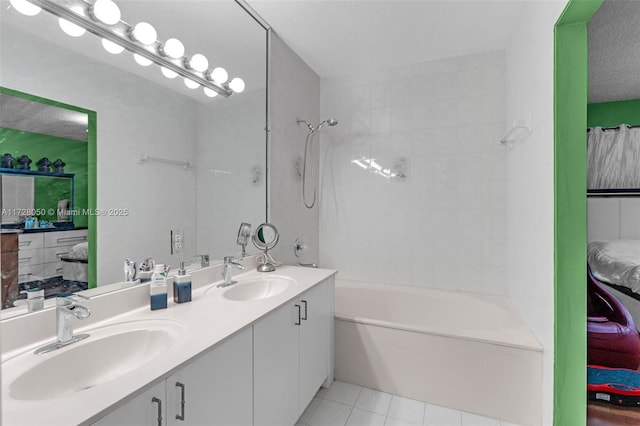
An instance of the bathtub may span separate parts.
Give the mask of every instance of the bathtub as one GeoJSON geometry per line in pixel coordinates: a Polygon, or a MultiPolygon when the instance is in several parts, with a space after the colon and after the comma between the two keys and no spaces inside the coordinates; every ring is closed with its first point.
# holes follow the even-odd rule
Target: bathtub
{"type": "Polygon", "coordinates": [[[525,425],[537,425],[541,423],[542,399],[542,346],[506,297],[412,287],[358,282],[337,279],[335,291],[335,379],[414,399],[525,425]]]}

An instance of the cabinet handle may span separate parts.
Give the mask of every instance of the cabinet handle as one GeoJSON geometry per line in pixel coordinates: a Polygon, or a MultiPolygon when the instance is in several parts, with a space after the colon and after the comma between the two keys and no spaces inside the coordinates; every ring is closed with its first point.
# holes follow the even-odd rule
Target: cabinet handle
{"type": "Polygon", "coordinates": [[[307,320],[308,318],[308,314],[307,308],[308,304],[306,300],[301,300],[302,303],[304,303],[304,317],[303,315],[302,320],[307,320]]]}
{"type": "Polygon", "coordinates": [[[179,382],[176,382],[175,386],[180,388],[181,390],[181,399],[180,403],[181,409],[181,413],[176,415],[176,419],[179,420],[184,421],[185,419],[185,385],[179,382]]]}
{"type": "Polygon", "coordinates": [[[301,325],[301,306],[297,304],[295,304],[295,306],[297,309],[297,313],[298,317],[297,322],[294,323],[294,325],[301,325]]]}
{"type": "Polygon", "coordinates": [[[156,403],[158,404],[157,415],[157,424],[158,426],[162,426],[162,401],[158,398],[156,397],[152,397],[151,401],[153,402],[151,403],[156,403]]]}
{"type": "Polygon", "coordinates": [[[86,241],[86,237],[84,236],[81,236],[77,237],[71,237],[57,238],[56,242],[59,243],[65,242],[69,242],[82,241],[82,242],[86,241]]]}
{"type": "Polygon", "coordinates": [[[59,259],[60,258],[64,256],[69,254],[69,252],[63,252],[59,253],[56,253],[56,255],[59,259]]]}

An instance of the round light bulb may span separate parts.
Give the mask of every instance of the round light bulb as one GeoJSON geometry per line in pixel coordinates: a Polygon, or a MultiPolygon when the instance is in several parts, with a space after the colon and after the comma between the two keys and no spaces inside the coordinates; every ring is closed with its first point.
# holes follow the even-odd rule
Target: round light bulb
{"type": "Polygon", "coordinates": [[[157,33],[155,29],[151,24],[145,22],[141,22],[136,24],[131,33],[132,37],[136,40],[145,45],[150,45],[156,42],[157,37],[157,33]]]}
{"type": "Polygon", "coordinates": [[[10,3],[16,11],[27,16],[34,16],[38,14],[41,10],[40,6],[35,5],[30,2],[26,0],[10,0],[10,3]]]}
{"type": "Polygon", "coordinates": [[[185,85],[190,89],[195,89],[199,87],[200,86],[199,83],[196,82],[188,78],[185,78],[184,81],[185,85]]]}
{"type": "Polygon", "coordinates": [[[150,60],[138,54],[133,54],[134,60],[140,65],[145,67],[151,65],[153,62],[150,60]]]}
{"type": "Polygon", "coordinates": [[[229,87],[232,91],[236,93],[240,93],[244,91],[245,89],[245,85],[244,81],[240,78],[237,77],[232,79],[229,83],[229,87]]]}
{"type": "Polygon", "coordinates": [[[161,67],[161,71],[162,73],[166,78],[171,79],[175,78],[179,75],[176,72],[165,67],[161,67]]]}
{"type": "Polygon", "coordinates": [[[170,38],[162,45],[160,50],[162,54],[168,57],[175,59],[182,58],[180,57],[184,56],[185,50],[183,43],[179,40],[175,38],[170,38]]]}
{"type": "Polygon", "coordinates": [[[189,68],[199,72],[203,72],[207,70],[208,66],[208,59],[203,55],[198,53],[194,55],[184,63],[189,68]]]}
{"type": "Polygon", "coordinates": [[[217,96],[218,94],[217,92],[209,88],[205,87],[204,90],[205,95],[211,98],[213,98],[217,96]]]}
{"type": "Polygon", "coordinates": [[[74,37],[79,37],[83,35],[86,31],[85,29],[63,18],[59,18],[59,25],[62,30],[68,35],[74,37]]]}
{"type": "Polygon", "coordinates": [[[102,42],[103,48],[108,52],[112,54],[118,54],[122,53],[125,49],[121,46],[109,40],[103,38],[101,42],[102,42]]]}
{"type": "Polygon", "coordinates": [[[217,83],[220,84],[227,82],[228,78],[228,73],[224,68],[220,67],[215,67],[210,74],[210,78],[217,83]]]}
{"type": "Polygon", "coordinates": [[[111,0],[96,0],[96,1],[90,10],[94,18],[102,22],[107,25],[115,25],[120,21],[121,17],[121,13],[119,7],[111,0]]]}

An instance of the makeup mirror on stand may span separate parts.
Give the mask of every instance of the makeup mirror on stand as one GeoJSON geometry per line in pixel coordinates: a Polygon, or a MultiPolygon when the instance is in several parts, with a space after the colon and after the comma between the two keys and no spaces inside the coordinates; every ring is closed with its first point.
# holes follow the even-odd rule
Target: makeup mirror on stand
{"type": "Polygon", "coordinates": [[[259,249],[263,251],[262,264],[258,266],[257,270],[260,272],[272,272],[276,270],[276,267],[271,263],[269,263],[270,258],[268,251],[275,247],[277,245],[279,238],[279,234],[275,226],[269,223],[263,223],[256,228],[252,238],[253,244],[259,249]]]}

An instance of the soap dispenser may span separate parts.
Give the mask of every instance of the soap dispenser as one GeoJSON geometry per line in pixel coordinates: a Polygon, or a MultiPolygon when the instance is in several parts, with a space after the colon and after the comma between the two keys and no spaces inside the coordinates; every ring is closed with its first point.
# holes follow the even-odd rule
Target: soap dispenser
{"type": "Polygon", "coordinates": [[[185,262],[180,262],[180,267],[177,274],[174,278],[173,283],[173,295],[175,303],[179,303],[190,302],[192,299],[192,286],[191,275],[186,273],[185,266],[185,262]]]}
{"type": "Polygon", "coordinates": [[[150,285],[150,310],[164,309],[167,308],[168,302],[166,278],[166,272],[164,264],[156,264],[154,270],[150,285]]]}

